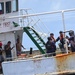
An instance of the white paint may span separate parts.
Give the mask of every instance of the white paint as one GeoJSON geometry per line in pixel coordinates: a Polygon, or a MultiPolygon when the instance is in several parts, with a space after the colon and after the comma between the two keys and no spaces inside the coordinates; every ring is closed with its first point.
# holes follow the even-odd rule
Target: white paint
{"type": "Polygon", "coordinates": [[[18,18],[16,19],[4,19],[7,17],[13,15],[13,16],[18,15],[20,14],[17,12],[13,12],[15,13],[5,14],[0,16],[0,33],[8,32],[16,30],[20,30],[22,28],[20,27],[14,27],[13,22],[13,21],[19,24],[19,19],[18,18]]]}
{"type": "Polygon", "coordinates": [[[55,67],[55,63],[51,63],[55,61],[54,59],[51,59],[51,61],[48,59],[43,59],[39,61],[36,61],[35,59],[35,64],[33,60],[29,60],[25,61],[24,59],[24,61],[22,60],[14,62],[7,62],[3,63],[3,69],[4,75],[30,75],[39,74],[47,72],[52,72],[56,70],[55,67]],[[11,70],[10,71],[10,69],[11,69],[11,70]]]}
{"type": "Polygon", "coordinates": [[[14,21],[15,22],[19,24],[19,18],[14,18],[16,19],[12,18],[14,19],[6,19],[7,17],[12,16],[18,16],[19,14],[19,12],[17,11],[13,12],[12,10],[12,6],[13,0],[0,0],[0,2],[3,2],[4,3],[4,14],[0,14],[0,33],[8,32],[16,30],[20,30],[20,27],[16,28],[18,27],[15,28],[12,22],[14,21]],[[7,1],[11,1],[11,12],[10,13],[6,13],[6,5],[5,4],[7,1]]]}

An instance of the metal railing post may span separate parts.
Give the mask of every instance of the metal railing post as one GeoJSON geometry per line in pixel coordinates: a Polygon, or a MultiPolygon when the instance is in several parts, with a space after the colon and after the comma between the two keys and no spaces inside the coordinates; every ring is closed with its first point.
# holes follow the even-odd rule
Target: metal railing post
{"type": "MultiPolygon", "coordinates": [[[[66,30],[64,17],[64,11],[62,11],[62,17],[63,25],[64,33],[66,30]]],[[[68,55],[68,48],[66,40],[65,33],[64,34],[66,47],[66,52],[68,55]]]]}

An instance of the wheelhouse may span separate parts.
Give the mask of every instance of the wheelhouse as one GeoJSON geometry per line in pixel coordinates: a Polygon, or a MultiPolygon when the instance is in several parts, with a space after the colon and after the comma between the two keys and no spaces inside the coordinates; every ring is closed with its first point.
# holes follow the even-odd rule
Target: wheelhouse
{"type": "Polygon", "coordinates": [[[18,11],[18,0],[3,0],[1,1],[0,2],[0,15],[5,14],[16,12],[18,11]]]}

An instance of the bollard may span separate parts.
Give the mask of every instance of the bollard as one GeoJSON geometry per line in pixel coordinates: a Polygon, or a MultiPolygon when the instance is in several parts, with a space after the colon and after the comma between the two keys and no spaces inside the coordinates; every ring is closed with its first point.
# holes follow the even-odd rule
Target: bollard
{"type": "Polygon", "coordinates": [[[32,54],[32,52],[33,48],[30,48],[30,54],[32,54]]]}

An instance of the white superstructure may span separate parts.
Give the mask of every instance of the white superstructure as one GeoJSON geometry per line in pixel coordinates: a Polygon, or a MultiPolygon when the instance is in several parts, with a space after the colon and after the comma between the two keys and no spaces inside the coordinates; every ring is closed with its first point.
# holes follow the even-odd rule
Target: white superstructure
{"type": "MultiPolygon", "coordinates": [[[[22,29],[20,26],[15,27],[13,23],[14,22],[18,24],[19,24],[19,18],[14,18],[16,19],[12,18],[14,19],[6,19],[7,17],[12,16],[18,16],[19,15],[18,8],[18,0],[0,0],[0,42],[1,40],[3,44],[3,48],[5,44],[7,44],[8,41],[11,41],[11,46],[15,45],[17,37],[18,36],[22,37],[22,32],[23,34],[22,29]]],[[[15,57],[16,57],[16,51],[15,47],[12,51],[12,56],[15,57]]]]}

